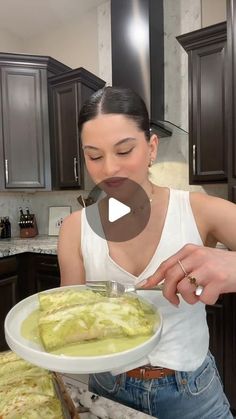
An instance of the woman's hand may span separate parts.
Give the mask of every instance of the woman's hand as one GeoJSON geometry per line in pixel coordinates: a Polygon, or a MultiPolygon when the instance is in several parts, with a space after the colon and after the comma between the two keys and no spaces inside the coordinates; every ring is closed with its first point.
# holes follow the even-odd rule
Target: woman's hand
{"type": "Polygon", "coordinates": [[[187,303],[193,304],[199,301],[199,300],[206,304],[214,304],[221,293],[236,292],[236,252],[194,245],[192,244],[187,244],[180,250],[161,264],[154,274],[145,281],[139,283],[143,288],[156,286],[161,281],[165,280],[163,294],[172,304],[179,305],[179,297],[175,294],[180,293],[187,303]],[[195,295],[197,286],[202,286],[203,290],[200,296],[195,295]]]}

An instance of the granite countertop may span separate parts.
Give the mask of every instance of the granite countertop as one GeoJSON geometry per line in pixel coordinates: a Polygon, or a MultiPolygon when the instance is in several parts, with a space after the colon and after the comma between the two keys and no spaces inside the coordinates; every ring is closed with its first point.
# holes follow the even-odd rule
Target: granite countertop
{"type": "Polygon", "coordinates": [[[148,415],[111,400],[96,395],[88,391],[86,384],[77,381],[70,377],[62,375],[62,377],[68,391],[79,413],[80,419],[154,419],[153,416],[148,415]]]}
{"type": "Polygon", "coordinates": [[[37,253],[52,254],[57,255],[57,248],[58,236],[48,236],[37,236],[33,238],[28,238],[24,239],[22,238],[18,238],[0,239],[0,258],[3,257],[20,254],[21,253],[28,252],[37,253]]]}

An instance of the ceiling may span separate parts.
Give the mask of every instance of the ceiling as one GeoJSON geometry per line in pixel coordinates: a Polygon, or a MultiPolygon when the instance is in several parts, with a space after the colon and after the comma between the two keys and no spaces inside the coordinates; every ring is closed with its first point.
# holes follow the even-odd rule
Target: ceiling
{"type": "Polygon", "coordinates": [[[0,31],[3,30],[7,31],[23,39],[37,36],[43,32],[45,33],[76,20],[76,19],[80,20],[84,14],[88,12],[92,9],[105,2],[105,0],[6,0],[0,0],[0,31]]]}

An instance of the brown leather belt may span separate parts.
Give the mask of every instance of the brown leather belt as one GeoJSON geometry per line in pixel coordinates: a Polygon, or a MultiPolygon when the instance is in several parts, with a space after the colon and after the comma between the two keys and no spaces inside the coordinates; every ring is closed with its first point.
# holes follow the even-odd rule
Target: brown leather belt
{"type": "Polygon", "coordinates": [[[170,375],[174,375],[175,371],[171,369],[159,367],[155,367],[147,365],[148,366],[144,366],[128,371],[126,373],[128,377],[135,378],[143,380],[147,380],[163,378],[170,375]]]}

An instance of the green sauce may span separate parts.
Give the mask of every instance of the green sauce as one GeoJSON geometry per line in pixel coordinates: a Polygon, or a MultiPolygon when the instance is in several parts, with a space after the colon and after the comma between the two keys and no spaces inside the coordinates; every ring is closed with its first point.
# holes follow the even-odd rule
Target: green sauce
{"type": "Polygon", "coordinates": [[[32,312],[23,322],[21,328],[21,335],[26,339],[32,341],[36,343],[41,344],[41,340],[40,339],[38,326],[39,310],[37,309],[32,312]]]}
{"type": "MultiPolygon", "coordinates": [[[[86,341],[79,343],[67,345],[60,348],[54,351],[49,352],[57,355],[76,356],[99,356],[104,355],[111,354],[124,351],[132,348],[137,346],[141,344],[151,337],[146,335],[144,336],[127,337],[117,338],[109,338],[100,340],[86,341]]],[[[23,321],[21,329],[21,333],[24,338],[39,344],[41,344],[38,328],[38,322],[39,310],[35,310],[23,321]]]]}

